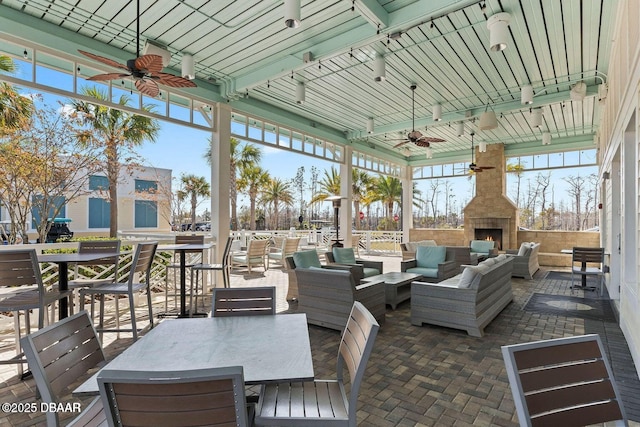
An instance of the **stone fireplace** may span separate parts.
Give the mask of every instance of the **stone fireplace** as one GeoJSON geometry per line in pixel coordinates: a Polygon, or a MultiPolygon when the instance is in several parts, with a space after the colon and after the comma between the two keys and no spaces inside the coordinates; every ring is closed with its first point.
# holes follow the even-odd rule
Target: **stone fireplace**
{"type": "Polygon", "coordinates": [[[476,195],[464,209],[464,219],[465,241],[491,239],[496,241],[496,246],[500,250],[517,249],[518,211],[516,206],[506,195],[506,177],[505,173],[506,163],[503,144],[489,144],[485,153],[479,153],[476,147],[475,155],[477,164],[481,166],[494,166],[495,169],[485,170],[476,174],[476,195]]]}

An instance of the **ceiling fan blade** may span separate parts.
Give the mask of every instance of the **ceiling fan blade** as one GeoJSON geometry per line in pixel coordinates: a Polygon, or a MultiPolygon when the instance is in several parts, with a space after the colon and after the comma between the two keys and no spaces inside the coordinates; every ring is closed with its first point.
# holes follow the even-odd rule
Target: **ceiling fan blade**
{"type": "Polygon", "coordinates": [[[156,73],[150,77],[158,83],[171,87],[196,87],[196,84],[192,81],[179,76],[174,75],[166,73],[156,73]]]}
{"type": "Polygon", "coordinates": [[[491,166],[477,166],[478,169],[487,170],[495,169],[495,167],[491,166]]]}
{"type": "Polygon", "coordinates": [[[398,148],[407,144],[411,141],[408,140],[405,140],[393,146],[394,150],[396,148],[398,148]]]}
{"type": "Polygon", "coordinates": [[[123,78],[127,78],[131,76],[131,74],[115,73],[108,73],[106,74],[100,74],[87,78],[87,80],[92,81],[105,81],[123,78]]]}
{"type": "Polygon", "coordinates": [[[421,147],[430,147],[430,143],[427,138],[421,138],[413,142],[418,146],[421,147]]]}
{"type": "Polygon", "coordinates": [[[118,68],[124,69],[129,71],[129,68],[125,65],[119,63],[111,59],[98,55],[88,52],[82,50],[78,50],[78,52],[94,60],[113,67],[118,68]]]}
{"type": "Polygon", "coordinates": [[[445,142],[445,140],[440,138],[434,137],[425,136],[419,139],[421,139],[421,140],[432,143],[435,142],[445,142]]]}
{"type": "Polygon", "coordinates": [[[163,68],[162,57],[158,55],[149,54],[147,55],[143,55],[135,59],[134,63],[137,70],[143,71],[147,74],[157,74],[161,72],[163,68]]]}
{"type": "Polygon", "coordinates": [[[136,79],[135,84],[136,88],[142,93],[148,96],[153,97],[157,97],[159,93],[159,88],[155,81],[148,79],[136,79]]]}

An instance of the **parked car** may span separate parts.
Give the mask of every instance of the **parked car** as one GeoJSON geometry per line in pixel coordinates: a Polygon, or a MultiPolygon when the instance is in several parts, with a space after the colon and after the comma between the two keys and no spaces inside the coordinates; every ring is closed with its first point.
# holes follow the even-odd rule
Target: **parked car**
{"type": "Polygon", "coordinates": [[[74,234],[68,227],[68,225],[72,220],[68,218],[54,218],[49,220],[51,226],[49,231],[47,234],[45,243],[53,243],[61,241],[68,241],[72,238],[74,234]]]}
{"type": "Polygon", "coordinates": [[[209,222],[204,222],[200,223],[197,223],[196,226],[196,231],[210,231],[211,229],[211,223],[209,222]]]}

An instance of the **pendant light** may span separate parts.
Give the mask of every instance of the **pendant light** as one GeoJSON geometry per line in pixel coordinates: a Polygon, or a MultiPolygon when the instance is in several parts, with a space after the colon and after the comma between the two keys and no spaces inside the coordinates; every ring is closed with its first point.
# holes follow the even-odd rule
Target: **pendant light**
{"type": "Polygon", "coordinates": [[[296,103],[299,104],[303,104],[305,101],[305,86],[303,82],[299,81],[296,85],[296,103]]]}
{"type": "Polygon", "coordinates": [[[542,133],[542,145],[550,145],[551,143],[551,133],[547,131],[542,133]]]}
{"type": "Polygon", "coordinates": [[[529,105],[533,103],[533,99],[534,93],[533,86],[529,85],[526,85],[521,88],[521,104],[525,105],[529,105]]]}
{"type": "Polygon", "coordinates": [[[503,51],[507,46],[509,38],[509,33],[508,26],[511,19],[510,14],[503,12],[492,15],[487,21],[487,27],[490,33],[490,49],[495,52],[503,51]]]}
{"type": "Polygon", "coordinates": [[[191,80],[195,79],[195,72],[194,59],[192,55],[188,54],[183,54],[181,62],[182,77],[191,80]]]}
{"type": "Polygon", "coordinates": [[[374,82],[382,82],[386,80],[386,76],[385,67],[386,66],[384,57],[380,54],[376,54],[373,65],[374,77],[374,82]]]}
{"type": "Polygon", "coordinates": [[[486,130],[491,130],[497,128],[498,126],[497,118],[495,112],[491,111],[486,111],[480,115],[478,128],[483,131],[486,130]]]}
{"type": "Polygon", "coordinates": [[[442,111],[442,106],[439,104],[434,104],[432,108],[432,120],[436,122],[441,121],[442,111]]]}
{"type": "Polygon", "coordinates": [[[372,134],[374,130],[374,119],[372,118],[368,118],[367,121],[367,132],[368,134],[372,134]]]}
{"type": "Polygon", "coordinates": [[[301,9],[300,0],[284,0],[284,12],[285,26],[289,28],[298,28],[301,24],[301,9]]]}
{"type": "Polygon", "coordinates": [[[540,108],[534,108],[531,112],[531,117],[532,121],[531,125],[536,128],[538,128],[542,127],[542,109],[540,108]]]}
{"type": "Polygon", "coordinates": [[[461,121],[456,123],[456,134],[459,138],[460,137],[464,135],[464,122],[461,121]]]}

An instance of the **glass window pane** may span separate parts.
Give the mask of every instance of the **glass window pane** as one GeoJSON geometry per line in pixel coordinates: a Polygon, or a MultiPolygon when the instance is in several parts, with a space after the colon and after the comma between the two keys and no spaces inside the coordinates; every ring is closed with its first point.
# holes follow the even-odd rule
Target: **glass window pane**
{"type": "Polygon", "coordinates": [[[89,215],[88,228],[110,228],[110,204],[107,200],[99,198],[89,198],[89,215]]]}

